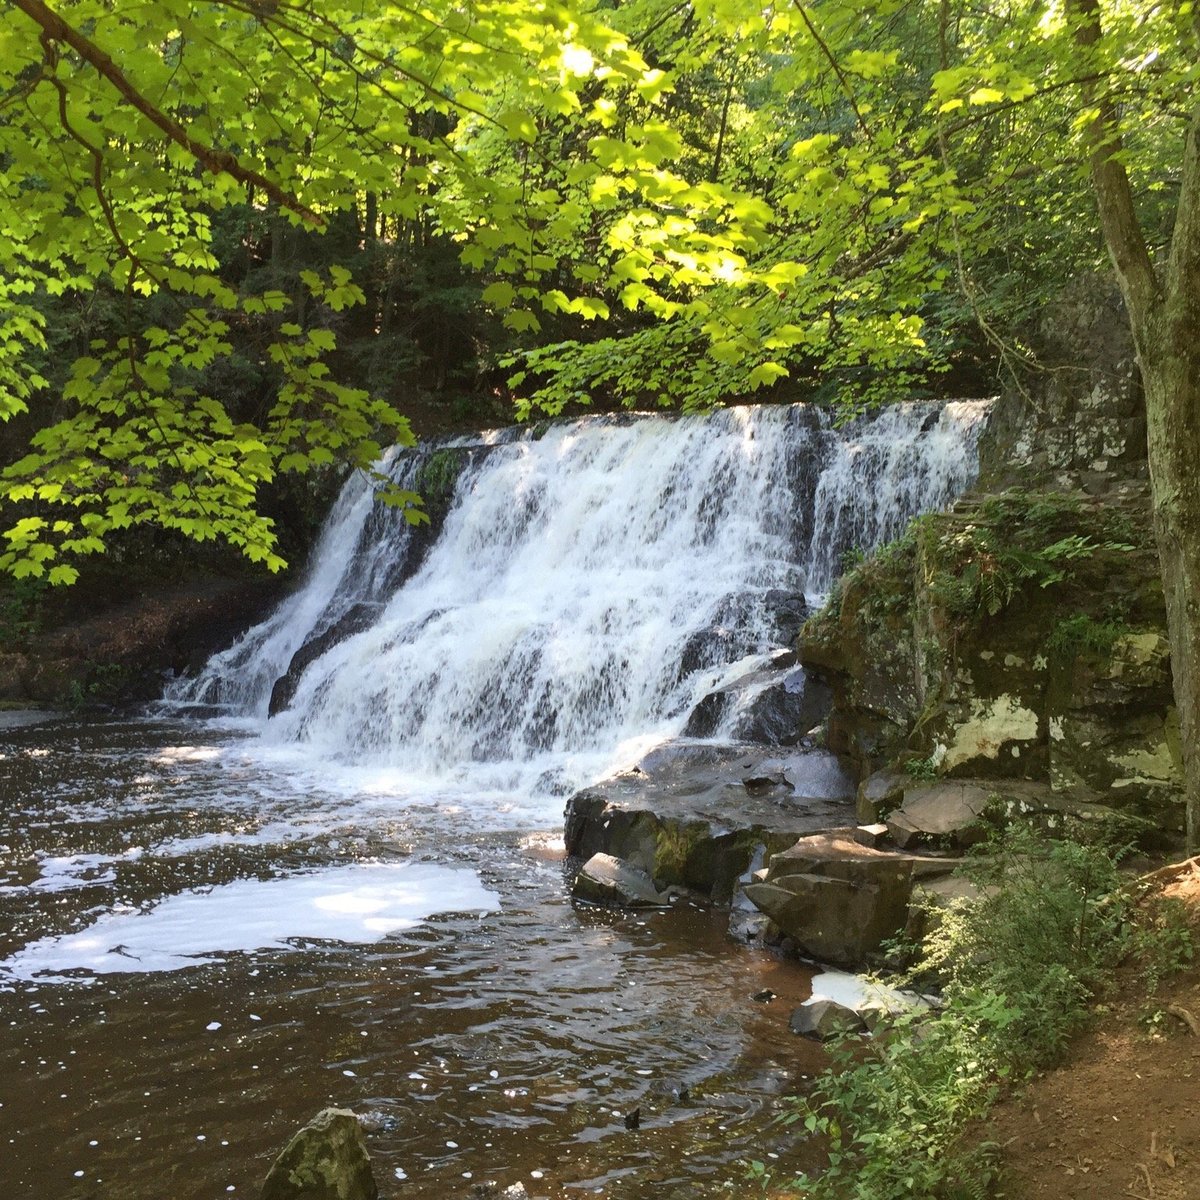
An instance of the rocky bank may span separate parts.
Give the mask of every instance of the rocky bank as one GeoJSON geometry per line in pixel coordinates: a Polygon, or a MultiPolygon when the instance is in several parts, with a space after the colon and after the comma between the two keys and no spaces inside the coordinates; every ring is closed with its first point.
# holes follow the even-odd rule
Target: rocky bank
{"type": "Polygon", "coordinates": [[[1132,346],[1118,307],[1082,284],[1046,316],[1047,355],[1062,364],[1031,395],[998,401],[983,445],[980,480],[950,511],[920,518],[898,539],[844,573],[821,611],[807,619],[794,645],[807,693],[823,701],[819,731],[810,707],[800,724],[760,727],[761,741],[821,744],[845,770],[845,793],[829,792],[813,807],[785,783],[754,797],[729,769],[735,750],[705,778],[706,764],[693,754],[685,779],[665,786],[650,768],[572,797],[567,810],[569,852],[627,857],[657,888],[679,883],[734,906],[734,927],[820,961],[870,966],[893,935],[918,928],[924,911],[955,894],[954,858],[1012,816],[1032,817],[1050,830],[1100,822],[1151,847],[1170,848],[1182,838],[1183,807],[1178,718],[1173,703],[1164,606],[1152,531],[1138,377],[1132,346]],[[698,868],[725,856],[720,873],[698,868]],[[801,836],[788,849],[778,845],[793,830],[801,836]],[[739,908],[753,906],[760,920],[749,922],[739,908]]]}

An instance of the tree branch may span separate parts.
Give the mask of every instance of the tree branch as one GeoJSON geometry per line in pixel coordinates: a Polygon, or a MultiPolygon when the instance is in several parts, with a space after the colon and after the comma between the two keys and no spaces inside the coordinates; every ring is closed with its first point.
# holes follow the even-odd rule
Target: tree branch
{"type": "Polygon", "coordinates": [[[153,104],[139,91],[107,53],[69,24],[40,0],[10,0],[14,5],[40,27],[45,37],[68,45],[99,73],[124,99],[172,141],[186,150],[199,163],[214,174],[227,173],[242,182],[263,190],[274,201],[314,225],[322,225],[324,220],[295,197],[258,172],[243,165],[233,153],[216,149],[193,138],[184,127],[153,104]]]}
{"type": "Polygon", "coordinates": [[[858,124],[869,141],[873,141],[870,129],[858,105],[847,76],[827,43],[820,34],[800,0],[792,1],[807,29],[835,73],[842,90],[854,113],[858,124]]]}

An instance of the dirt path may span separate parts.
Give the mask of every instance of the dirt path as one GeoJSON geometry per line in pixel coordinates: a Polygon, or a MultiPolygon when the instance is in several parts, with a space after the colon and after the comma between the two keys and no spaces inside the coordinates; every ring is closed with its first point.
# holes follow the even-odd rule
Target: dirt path
{"type": "MultiPolygon", "coordinates": [[[[1194,966],[1162,983],[1150,999],[1132,969],[1119,976],[1117,989],[1094,1028],[1076,1040],[1065,1063],[1035,1079],[1021,1095],[998,1107],[984,1134],[1003,1148],[1006,1200],[1119,1200],[1200,1200],[1200,1038],[1171,1007],[1200,1020],[1200,969],[1194,966]]],[[[1163,894],[1188,904],[1193,931],[1200,935],[1200,876],[1193,874],[1166,887],[1163,894]]]]}

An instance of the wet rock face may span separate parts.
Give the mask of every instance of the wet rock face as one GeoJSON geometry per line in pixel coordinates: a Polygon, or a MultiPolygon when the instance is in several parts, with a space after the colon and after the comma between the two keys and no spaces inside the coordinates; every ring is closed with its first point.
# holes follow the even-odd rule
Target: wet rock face
{"type": "Polygon", "coordinates": [[[262,1188],[260,1200],[378,1200],[378,1190],[373,1176],[362,1130],[356,1115],[348,1110],[329,1108],[323,1110],[291,1139],[272,1167],[262,1188]]]}
{"type": "Polygon", "coordinates": [[[1131,485],[1100,500],[1081,493],[1016,493],[961,501],[953,512],[934,517],[901,549],[852,573],[829,609],[808,622],[799,655],[811,673],[822,673],[834,690],[828,744],[851,757],[864,781],[859,796],[860,821],[879,820],[896,803],[896,776],[877,773],[907,760],[924,777],[1049,785],[1062,811],[1079,805],[1127,814],[1168,835],[1183,826],[1178,720],[1173,705],[1164,609],[1145,489],[1131,485]],[[1001,591],[979,592],[983,567],[1008,576],[1001,591]],[[1024,524],[1030,513],[1043,522],[1032,537],[1024,524]],[[982,548],[963,555],[964,544],[982,548]]]}
{"type": "Polygon", "coordinates": [[[796,746],[827,714],[831,700],[831,690],[818,679],[811,678],[795,662],[794,654],[779,655],[773,666],[753,671],[706,695],[693,710],[684,729],[684,737],[703,738],[713,736],[727,720],[732,724],[731,735],[740,741],[769,746],[796,746]]]}
{"type": "Polygon", "coordinates": [[[269,715],[273,716],[289,707],[297,689],[304,669],[334,646],[370,626],[379,617],[379,605],[360,603],[354,605],[336,622],[321,634],[304,643],[293,656],[285,673],[274,683],[269,703],[269,715]]]}
{"type": "Polygon", "coordinates": [[[800,835],[846,822],[852,809],[850,781],[833,756],[822,752],[780,754],[767,748],[681,742],[653,750],[634,770],[574,794],[567,804],[565,837],[567,854],[586,860],[599,853],[615,856],[649,875],[657,887],[683,886],[722,903],[732,900],[739,880],[758,856],[791,845],[800,835]]]}

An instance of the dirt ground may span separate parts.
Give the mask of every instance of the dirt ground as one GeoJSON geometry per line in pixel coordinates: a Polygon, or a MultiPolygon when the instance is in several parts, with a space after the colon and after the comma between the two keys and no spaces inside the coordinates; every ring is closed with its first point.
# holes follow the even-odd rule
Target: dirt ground
{"type": "MultiPolygon", "coordinates": [[[[1102,1012],[1094,1027],[1076,1040],[1062,1065],[1036,1078],[1024,1091],[995,1110],[983,1135],[1001,1146],[1006,1179],[999,1194],[1007,1200],[1117,1200],[1200,1200],[1200,966],[1194,965],[1160,984],[1151,998],[1133,966],[1120,972],[1113,994],[1101,999],[1102,1012]]],[[[1187,903],[1195,939],[1200,945],[1200,870],[1194,868],[1163,886],[1162,894],[1187,903]]]]}

